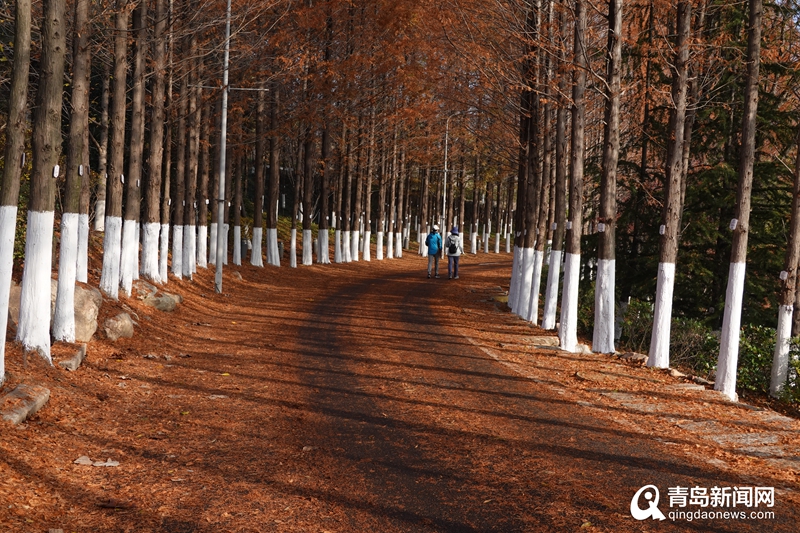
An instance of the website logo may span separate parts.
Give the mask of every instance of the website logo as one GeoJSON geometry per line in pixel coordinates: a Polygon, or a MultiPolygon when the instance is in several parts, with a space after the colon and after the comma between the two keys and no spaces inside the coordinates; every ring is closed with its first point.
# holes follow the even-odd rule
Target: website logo
{"type": "Polygon", "coordinates": [[[661,520],[667,519],[662,512],[657,508],[660,497],[659,489],[653,485],[645,485],[636,492],[631,501],[630,508],[631,515],[636,519],[641,521],[649,518],[661,520]],[[646,509],[642,509],[639,505],[639,500],[642,495],[648,503],[646,509]]]}

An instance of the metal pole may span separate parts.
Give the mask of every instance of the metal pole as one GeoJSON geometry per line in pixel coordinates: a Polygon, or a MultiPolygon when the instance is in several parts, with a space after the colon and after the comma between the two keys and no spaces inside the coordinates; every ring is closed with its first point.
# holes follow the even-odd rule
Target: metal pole
{"type": "Polygon", "coordinates": [[[228,92],[229,76],[230,32],[231,8],[231,0],[227,0],[224,59],[222,103],[221,116],[220,157],[218,202],[216,256],[215,289],[216,293],[222,293],[222,279],[224,256],[224,219],[226,151],[228,92]]]}

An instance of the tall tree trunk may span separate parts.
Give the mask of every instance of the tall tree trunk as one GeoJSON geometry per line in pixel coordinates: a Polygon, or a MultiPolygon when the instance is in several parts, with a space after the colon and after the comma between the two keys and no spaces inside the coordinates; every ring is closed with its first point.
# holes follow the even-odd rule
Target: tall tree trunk
{"type": "Polygon", "coordinates": [[[330,185],[332,173],[332,162],[330,146],[331,140],[327,123],[321,134],[320,190],[321,207],[320,212],[318,231],[318,262],[322,264],[330,264],[329,239],[330,195],[330,185]]]}
{"type": "Polygon", "coordinates": [[[139,241],[137,237],[137,230],[139,225],[142,169],[142,158],[144,150],[145,130],[144,110],[145,87],[145,51],[147,46],[146,31],[146,0],[140,0],[133,14],[133,30],[136,37],[136,48],[134,62],[131,120],[130,147],[128,165],[128,174],[126,182],[126,199],[123,226],[122,249],[120,268],[120,284],[126,296],[130,297],[133,279],[138,276],[138,265],[139,241]]]}
{"type": "Polygon", "coordinates": [[[615,252],[617,211],[616,196],[617,169],[619,156],[619,149],[621,62],[622,0],[609,0],[609,18],[607,61],[605,123],[598,230],[600,234],[598,249],[598,261],[595,291],[595,316],[592,348],[595,353],[614,353],[615,321],[615,252]]]}
{"type": "Polygon", "coordinates": [[[233,248],[232,261],[234,265],[241,266],[242,262],[241,231],[241,223],[243,207],[243,184],[246,178],[247,166],[247,157],[243,153],[240,157],[236,157],[235,162],[235,167],[233,171],[234,180],[233,187],[233,203],[231,207],[232,211],[233,227],[233,248]]]}
{"type": "Polygon", "coordinates": [[[559,337],[561,348],[572,353],[577,350],[577,330],[578,288],[580,276],[580,262],[582,227],[583,203],[584,154],[585,146],[585,103],[584,99],[587,75],[587,55],[585,39],[586,31],[586,7],[583,0],[576,0],[575,7],[574,43],[573,49],[575,70],[573,74],[572,109],[570,196],[569,219],[566,223],[566,253],[559,337]]]}
{"type": "Polygon", "coordinates": [[[183,276],[191,280],[196,271],[197,209],[196,205],[199,164],[200,130],[200,113],[202,97],[199,79],[199,63],[197,38],[195,33],[190,39],[189,55],[190,59],[190,66],[188,94],[188,126],[186,150],[185,155],[186,159],[184,224],[183,245],[183,276]]]}
{"type": "MultiPolygon", "coordinates": [[[[562,45],[559,49],[559,59],[558,106],[556,111],[555,154],[555,216],[552,247],[549,263],[546,293],[541,327],[546,330],[552,330],[556,328],[556,317],[558,301],[558,292],[564,240],[566,230],[567,166],[567,142],[566,135],[567,107],[568,103],[566,97],[568,86],[566,47],[562,45]]],[[[559,10],[559,19],[561,34],[565,39],[568,32],[568,20],[564,10],[559,10]]]]}
{"type": "Polygon", "coordinates": [[[105,213],[107,197],[108,167],[109,117],[110,83],[111,74],[107,62],[103,62],[102,71],[102,79],[100,105],[99,137],[98,148],[98,173],[100,177],[96,192],[94,228],[95,231],[105,231],[105,213]]]}
{"type": "Polygon", "coordinates": [[[371,221],[372,199],[372,186],[374,170],[375,146],[375,108],[372,107],[370,113],[369,135],[367,156],[366,169],[365,199],[364,220],[363,251],[363,257],[364,261],[371,261],[371,221]]]}
{"type": "Polygon", "coordinates": [[[785,256],[784,268],[780,276],[782,283],[779,299],[778,320],[770,384],[770,396],[779,397],[787,383],[788,373],[792,320],[796,298],[798,266],[800,262],[800,127],[798,127],[796,137],[797,152],[794,173],[794,184],[789,238],[785,256]]]}
{"type": "Polygon", "coordinates": [[[103,264],[100,285],[100,289],[111,298],[117,299],[120,279],[120,270],[122,230],[122,201],[124,181],[123,167],[124,163],[125,135],[126,86],[127,72],[127,41],[131,4],[126,0],[118,0],[115,20],[114,61],[111,114],[109,171],[108,171],[106,191],[107,192],[105,230],[103,252],[103,264]]]}
{"type": "MultiPolygon", "coordinates": [[[[185,224],[186,172],[186,158],[185,153],[188,141],[186,124],[188,112],[189,98],[188,77],[187,67],[181,68],[182,78],[179,96],[177,114],[177,133],[174,154],[175,165],[176,169],[172,197],[176,200],[172,205],[172,228],[173,232],[172,245],[172,274],[180,280],[183,276],[183,245],[185,224]]],[[[182,60],[185,66],[188,53],[184,42],[182,60]]]]}
{"type": "Polygon", "coordinates": [[[403,233],[404,215],[405,173],[405,150],[401,148],[398,155],[398,161],[397,180],[398,182],[395,227],[395,258],[402,258],[403,233]]]}
{"type": "Polygon", "coordinates": [[[351,259],[358,262],[360,241],[360,231],[363,209],[362,204],[363,198],[364,176],[364,171],[363,152],[365,143],[361,142],[364,136],[363,127],[363,119],[359,128],[359,135],[357,139],[358,151],[358,165],[356,178],[351,241],[351,259]]]}
{"type": "Polygon", "coordinates": [[[672,99],[675,106],[671,113],[669,140],[665,173],[665,199],[662,216],[660,251],[653,325],[648,362],[648,367],[669,368],[669,351],[672,310],[672,300],[675,278],[675,268],[678,250],[679,227],[682,208],[681,196],[682,184],[684,180],[682,160],[687,106],[688,69],[691,16],[691,7],[689,1],[678,2],[676,18],[677,24],[675,48],[676,52],[672,84],[672,99]]]}
{"type": "Polygon", "coordinates": [[[350,262],[352,258],[351,254],[352,250],[350,245],[352,224],[353,220],[352,208],[353,166],[354,168],[352,151],[355,138],[351,129],[343,129],[343,166],[344,174],[342,184],[342,194],[343,198],[342,215],[342,258],[344,262],[350,262]]]}
{"type": "Polygon", "coordinates": [[[280,138],[277,131],[278,125],[279,86],[273,82],[271,93],[272,99],[270,113],[270,125],[269,180],[269,202],[267,226],[267,239],[268,263],[275,266],[280,266],[280,257],[278,251],[277,229],[278,211],[278,205],[280,193],[279,185],[280,179],[279,154],[280,146],[280,138]]]}
{"type": "MultiPolygon", "coordinates": [[[[512,311],[520,317],[526,318],[529,312],[532,280],[534,268],[534,242],[540,195],[541,175],[538,164],[539,156],[538,132],[539,128],[539,98],[535,91],[539,89],[538,77],[539,51],[531,45],[531,52],[526,60],[525,81],[531,93],[527,110],[529,130],[526,139],[528,146],[526,151],[527,161],[525,196],[517,200],[524,203],[524,216],[518,229],[522,231],[522,253],[517,297],[512,311]]],[[[527,26],[533,41],[539,38],[541,0],[530,1],[527,26]]]]}
{"type": "MultiPolygon", "coordinates": [[[[196,261],[197,267],[207,268],[208,262],[208,206],[210,201],[209,186],[209,179],[211,160],[210,153],[211,123],[211,106],[200,98],[198,103],[201,107],[200,154],[198,184],[196,200],[198,213],[197,238],[197,256],[196,261]]],[[[204,85],[204,70],[201,70],[200,79],[200,84],[204,85]]],[[[202,57],[199,64],[203,67],[202,57]]]]}
{"type": "Polygon", "coordinates": [[[741,141],[736,215],[731,224],[733,231],[732,247],[718,362],[715,390],[720,391],[732,400],[736,400],[736,381],[741,317],[749,227],[750,209],[755,153],[756,122],[758,99],[761,30],[763,9],[762,0],[750,0],[748,30],[747,72],[741,141]]]}
{"type": "Polygon", "coordinates": [[[397,126],[395,126],[392,142],[392,156],[389,195],[389,223],[387,226],[387,259],[394,259],[394,244],[395,240],[393,236],[397,229],[397,183],[398,177],[397,173],[398,165],[398,139],[397,126]]]}
{"type": "Polygon", "coordinates": [[[303,183],[304,179],[304,147],[303,136],[298,137],[296,166],[294,176],[294,197],[293,201],[289,255],[291,268],[296,268],[297,264],[296,260],[297,250],[296,236],[297,230],[297,221],[299,214],[300,203],[303,183]]]}
{"type": "Polygon", "coordinates": [[[386,161],[387,157],[386,152],[386,143],[384,138],[381,144],[381,159],[379,183],[379,200],[378,220],[376,226],[377,237],[376,250],[376,256],[377,260],[384,260],[383,250],[384,232],[386,226],[386,198],[388,181],[387,176],[386,161]]]}
{"type": "Polygon", "coordinates": [[[264,124],[264,119],[266,104],[266,96],[265,87],[262,85],[257,93],[257,99],[255,125],[256,142],[255,151],[255,176],[253,226],[251,260],[251,264],[258,267],[263,267],[262,248],[263,234],[264,186],[265,178],[264,174],[265,164],[266,138],[264,124]]]}
{"type": "Polygon", "coordinates": [[[50,363],[50,331],[51,271],[55,194],[55,178],[59,175],[58,164],[62,146],[61,122],[66,27],[64,0],[43,0],[43,19],[41,25],[42,43],[39,86],[37,90],[32,139],[33,164],[30,182],[30,196],[28,210],[24,269],[23,273],[17,337],[26,351],[36,351],[50,363]]]}
{"type": "Polygon", "coordinates": [[[312,224],[314,172],[315,167],[313,162],[314,150],[314,134],[311,128],[307,128],[304,140],[304,172],[303,201],[303,265],[309,266],[313,264],[313,245],[312,224]]]}
{"type": "Polygon", "coordinates": [[[161,196],[165,113],[164,109],[165,83],[164,71],[166,64],[165,42],[167,21],[166,16],[165,0],[155,0],[155,23],[153,39],[153,63],[152,108],[150,126],[150,139],[147,184],[145,195],[145,209],[144,232],[142,247],[142,276],[156,283],[162,283],[159,268],[159,241],[160,223],[159,202],[161,196]]]}
{"type": "Polygon", "coordinates": [[[54,339],[69,342],[75,342],[74,290],[77,272],[79,250],[80,204],[84,174],[88,173],[88,161],[84,158],[89,115],[88,109],[89,99],[90,58],[88,32],[89,10],[89,0],[76,0],[74,5],[72,95],[72,113],[70,118],[67,157],[66,182],[61,225],[58,284],[52,331],[54,339]]]}
{"type": "Polygon", "coordinates": [[[14,243],[15,237],[21,175],[23,166],[25,135],[27,127],[26,115],[31,42],[31,0],[17,0],[15,7],[15,18],[14,55],[9,96],[9,105],[2,181],[0,185],[0,386],[5,381],[5,348],[10,290],[12,278],[14,243]]]}
{"type": "Polygon", "coordinates": [[[161,225],[159,247],[159,276],[161,283],[168,284],[168,267],[171,198],[173,128],[175,114],[173,94],[172,59],[172,39],[170,30],[170,53],[169,70],[170,74],[166,94],[166,103],[165,114],[166,118],[164,148],[164,161],[162,179],[161,210],[161,225]]]}

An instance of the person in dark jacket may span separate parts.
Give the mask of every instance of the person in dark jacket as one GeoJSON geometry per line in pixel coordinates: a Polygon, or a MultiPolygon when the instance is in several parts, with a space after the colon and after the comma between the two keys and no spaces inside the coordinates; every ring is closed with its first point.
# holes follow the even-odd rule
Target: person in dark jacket
{"type": "Polygon", "coordinates": [[[458,279],[459,262],[460,256],[464,253],[463,246],[459,232],[458,227],[453,227],[445,242],[445,248],[448,258],[448,279],[458,279]]]}
{"type": "Polygon", "coordinates": [[[442,238],[438,231],[439,231],[438,225],[433,225],[432,232],[427,235],[425,243],[428,249],[428,260],[427,277],[431,278],[432,267],[435,264],[434,272],[435,278],[439,278],[438,272],[440,255],[442,248],[442,238]]]}

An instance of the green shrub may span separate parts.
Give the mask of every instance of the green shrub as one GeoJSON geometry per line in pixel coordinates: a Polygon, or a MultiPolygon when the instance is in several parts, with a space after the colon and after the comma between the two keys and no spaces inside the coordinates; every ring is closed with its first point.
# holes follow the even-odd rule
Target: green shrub
{"type": "Polygon", "coordinates": [[[680,366],[691,369],[695,374],[708,376],[716,366],[716,362],[719,351],[719,339],[710,328],[698,320],[680,317],[672,319],[670,342],[670,358],[671,366],[680,366]]]}
{"type": "Polygon", "coordinates": [[[737,390],[767,394],[769,390],[770,377],[776,336],[776,329],[767,327],[747,324],[741,330],[737,371],[737,390]]]}
{"type": "Polygon", "coordinates": [[[621,343],[627,350],[640,353],[647,353],[649,350],[653,320],[653,307],[651,303],[635,299],[631,299],[624,311],[622,323],[621,343]]]}

